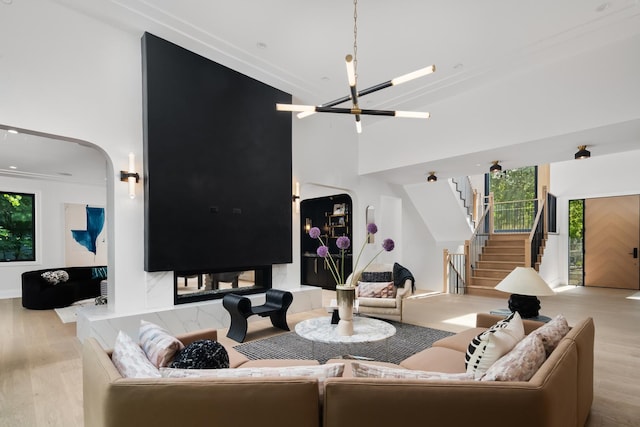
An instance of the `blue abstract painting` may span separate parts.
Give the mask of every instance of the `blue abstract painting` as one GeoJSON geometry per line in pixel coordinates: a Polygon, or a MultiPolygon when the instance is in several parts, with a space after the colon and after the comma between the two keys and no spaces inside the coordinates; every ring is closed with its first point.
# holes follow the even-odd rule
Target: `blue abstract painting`
{"type": "Polygon", "coordinates": [[[73,239],[95,255],[97,252],[97,240],[104,227],[105,221],[105,212],[104,208],[98,207],[92,207],[86,206],[86,230],[80,230],[72,229],[71,232],[73,239]]]}

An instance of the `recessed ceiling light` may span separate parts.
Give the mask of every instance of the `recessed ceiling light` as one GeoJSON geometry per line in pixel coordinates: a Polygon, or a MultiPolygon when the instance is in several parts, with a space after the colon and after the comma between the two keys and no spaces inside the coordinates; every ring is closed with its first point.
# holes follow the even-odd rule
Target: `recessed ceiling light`
{"type": "Polygon", "coordinates": [[[19,132],[17,130],[13,129],[8,129],[7,132],[13,134],[18,134],[19,132]]]}
{"type": "Polygon", "coordinates": [[[72,176],[72,174],[67,172],[57,172],[58,175],[65,176],[72,176]]]}
{"type": "Polygon", "coordinates": [[[610,2],[606,2],[601,4],[594,10],[599,13],[604,11],[611,7],[611,3],[610,2]]]}
{"type": "Polygon", "coordinates": [[[257,42],[256,45],[259,49],[265,49],[267,48],[267,44],[262,42],[257,42]]]}
{"type": "Polygon", "coordinates": [[[454,69],[460,69],[464,68],[464,64],[462,63],[458,63],[453,66],[454,69]]]}
{"type": "Polygon", "coordinates": [[[8,5],[12,4],[13,0],[1,0],[2,2],[3,3],[8,5]]]}
{"type": "Polygon", "coordinates": [[[9,166],[10,169],[16,170],[18,168],[15,166],[9,166]]]}

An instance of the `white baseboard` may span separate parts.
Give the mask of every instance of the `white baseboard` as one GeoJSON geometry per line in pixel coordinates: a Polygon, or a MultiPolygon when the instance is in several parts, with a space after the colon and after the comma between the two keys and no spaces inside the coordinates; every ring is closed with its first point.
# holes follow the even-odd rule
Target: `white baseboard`
{"type": "Polygon", "coordinates": [[[15,289],[13,290],[6,290],[0,291],[0,299],[5,299],[20,298],[22,297],[22,293],[20,289],[15,289]]]}

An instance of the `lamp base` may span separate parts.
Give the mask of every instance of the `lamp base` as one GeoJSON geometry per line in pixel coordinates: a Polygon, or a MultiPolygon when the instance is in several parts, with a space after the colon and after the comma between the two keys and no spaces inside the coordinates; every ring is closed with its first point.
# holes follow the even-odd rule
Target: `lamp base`
{"type": "Polygon", "coordinates": [[[539,299],[535,296],[512,294],[509,299],[508,304],[509,309],[513,312],[518,312],[522,318],[527,318],[538,317],[540,308],[541,307],[539,299]]]}

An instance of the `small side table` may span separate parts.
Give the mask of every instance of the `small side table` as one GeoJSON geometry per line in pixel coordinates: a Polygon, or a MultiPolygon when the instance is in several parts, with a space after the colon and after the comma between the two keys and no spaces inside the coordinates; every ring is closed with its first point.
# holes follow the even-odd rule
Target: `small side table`
{"type": "MultiPolygon", "coordinates": [[[[492,310],[491,309],[490,314],[494,315],[498,315],[502,316],[507,317],[513,313],[508,309],[502,308],[504,309],[498,309],[492,310]]],[[[550,317],[542,315],[537,315],[539,316],[527,318],[523,318],[523,320],[529,320],[542,322],[546,323],[553,319],[550,318],[550,317]]]]}

